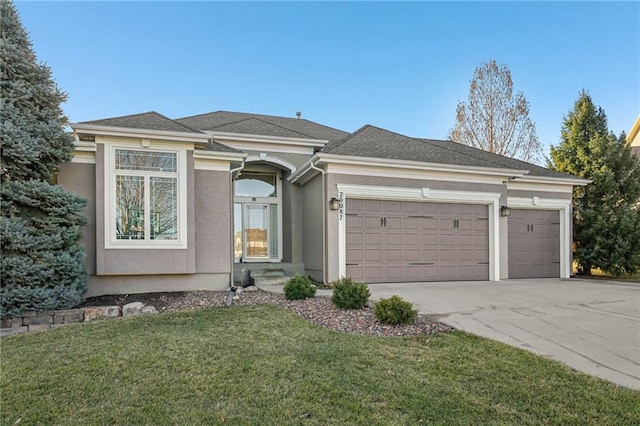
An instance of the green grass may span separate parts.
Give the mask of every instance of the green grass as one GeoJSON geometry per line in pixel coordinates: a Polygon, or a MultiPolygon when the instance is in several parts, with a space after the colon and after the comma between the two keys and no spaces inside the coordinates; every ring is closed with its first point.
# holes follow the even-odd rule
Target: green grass
{"type": "Polygon", "coordinates": [[[11,425],[21,418],[20,425],[43,424],[184,425],[193,424],[320,425],[333,424],[400,425],[431,424],[640,424],[640,393],[573,371],[561,364],[506,345],[459,332],[434,337],[402,338],[378,338],[342,334],[316,327],[288,311],[271,306],[241,306],[224,309],[211,309],[95,322],[1,339],[1,424],[11,425]]]}

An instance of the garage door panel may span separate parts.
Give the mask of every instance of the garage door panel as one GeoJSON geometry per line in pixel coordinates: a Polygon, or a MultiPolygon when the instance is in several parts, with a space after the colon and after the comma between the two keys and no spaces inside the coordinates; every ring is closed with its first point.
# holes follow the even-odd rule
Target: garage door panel
{"type": "Polygon", "coordinates": [[[482,219],[477,219],[473,221],[473,226],[472,228],[474,232],[488,233],[489,225],[489,224],[488,220],[482,219]]]}
{"type": "Polygon", "coordinates": [[[446,247],[453,246],[455,242],[455,236],[452,234],[440,234],[438,240],[439,245],[443,247],[446,247]]]}
{"type": "Polygon", "coordinates": [[[410,202],[367,200],[354,203],[347,199],[347,234],[354,234],[347,238],[347,274],[369,283],[411,281],[488,280],[488,265],[480,265],[488,260],[488,209],[486,205],[464,205],[449,203],[410,202]],[[367,208],[378,209],[373,212],[367,208]]]}
{"type": "Polygon", "coordinates": [[[405,261],[414,262],[418,262],[420,259],[420,250],[418,249],[404,249],[403,252],[403,258],[405,261]]]}
{"type": "Polygon", "coordinates": [[[386,244],[392,246],[397,246],[402,245],[403,240],[402,235],[401,233],[387,233],[385,236],[386,244]]]}
{"type": "Polygon", "coordinates": [[[417,246],[419,241],[419,237],[418,233],[404,233],[403,236],[403,245],[408,246],[417,246]]]}
{"type": "Polygon", "coordinates": [[[364,218],[364,228],[369,229],[379,229],[382,227],[381,224],[381,217],[377,216],[367,216],[365,217],[364,218]]]}
{"type": "MultiPolygon", "coordinates": [[[[369,246],[374,245],[380,245],[382,241],[382,235],[379,233],[366,233],[368,234],[364,234],[365,245],[369,246]]],[[[359,239],[362,240],[362,238],[359,239]]]]}
{"type": "Polygon", "coordinates": [[[365,252],[364,261],[369,262],[380,262],[382,259],[382,249],[366,249],[365,252]]]}
{"type": "Polygon", "coordinates": [[[424,249],[423,252],[422,260],[426,262],[434,262],[438,260],[439,258],[439,253],[438,249],[424,249]]]}
{"type": "Polygon", "coordinates": [[[347,259],[347,263],[353,263],[360,262],[364,260],[364,253],[363,255],[364,249],[350,248],[346,250],[347,259]]]}
{"type": "Polygon", "coordinates": [[[402,262],[403,258],[403,250],[401,249],[388,249],[385,251],[386,257],[385,261],[390,262],[402,262]]]}
{"type": "Polygon", "coordinates": [[[559,212],[550,210],[540,210],[514,209],[508,221],[508,262],[510,278],[531,278],[560,277],[560,270],[559,258],[560,253],[559,212]]]}
{"type": "Polygon", "coordinates": [[[401,217],[397,217],[385,216],[385,219],[384,226],[386,229],[395,230],[399,230],[403,228],[403,220],[401,217]]]}
{"type": "Polygon", "coordinates": [[[421,222],[422,222],[422,226],[421,229],[428,231],[437,231],[439,228],[439,220],[434,218],[423,218],[421,222]]]}
{"type": "Polygon", "coordinates": [[[410,218],[403,218],[403,229],[408,231],[409,230],[416,230],[420,229],[420,223],[419,218],[413,217],[414,218],[408,217],[410,218]]]}

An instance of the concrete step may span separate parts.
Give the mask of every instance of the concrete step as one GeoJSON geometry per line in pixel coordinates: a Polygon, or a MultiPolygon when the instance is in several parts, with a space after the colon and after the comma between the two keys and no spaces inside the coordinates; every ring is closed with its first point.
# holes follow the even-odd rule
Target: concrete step
{"type": "Polygon", "coordinates": [[[278,277],[254,277],[255,282],[253,283],[259,288],[266,287],[281,286],[283,287],[288,282],[290,278],[285,276],[280,276],[278,277]]]}
{"type": "Polygon", "coordinates": [[[263,269],[259,269],[251,270],[251,276],[255,278],[273,278],[284,277],[284,273],[283,269],[279,268],[275,268],[269,269],[265,268],[263,269]]]}

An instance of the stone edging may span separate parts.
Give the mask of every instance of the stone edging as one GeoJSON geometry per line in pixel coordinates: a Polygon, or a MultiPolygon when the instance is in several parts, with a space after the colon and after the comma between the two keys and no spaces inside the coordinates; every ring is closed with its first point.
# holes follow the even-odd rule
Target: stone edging
{"type": "Polygon", "coordinates": [[[121,311],[120,306],[93,306],[75,309],[45,311],[35,312],[27,312],[18,317],[4,319],[0,321],[0,337],[61,327],[70,324],[85,322],[108,318],[113,318],[121,316],[132,316],[147,313],[157,313],[156,309],[152,306],[145,306],[140,302],[133,302],[123,306],[121,311]]]}

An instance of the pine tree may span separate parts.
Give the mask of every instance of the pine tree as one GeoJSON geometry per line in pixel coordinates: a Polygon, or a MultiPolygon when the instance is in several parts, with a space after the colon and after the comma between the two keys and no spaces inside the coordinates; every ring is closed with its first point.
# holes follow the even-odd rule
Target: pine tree
{"type": "Polygon", "coordinates": [[[632,155],[623,132],[618,138],[608,130],[606,114],[602,108],[595,106],[589,94],[583,90],[573,108],[564,119],[561,134],[561,143],[556,147],[552,146],[550,168],[592,180],[586,187],[577,187],[573,193],[575,258],[583,274],[590,274],[593,266],[613,275],[637,272],[640,267],[640,161],[632,155]]]}
{"type": "Polygon", "coordinates": [[[0,0],[0,150],[1,203],[0,230],[2,255],[0,259],[1,291],[0,317],[11,317],[27,311],[69,308],[78,304],[86,290],[86,273],[83,262],[84,253],[79,243],[81,227],[86,222],[81,214],[86,202],[76,195],[64,191],[62,187],[50,184],[61,163],[71,159],[74,139],[63,130],[67,122],[60,105],[66,98],[53,81],[49,68],[37,62],[28,34],[22,25],[13,3],[7,0],[0,0]]]}

